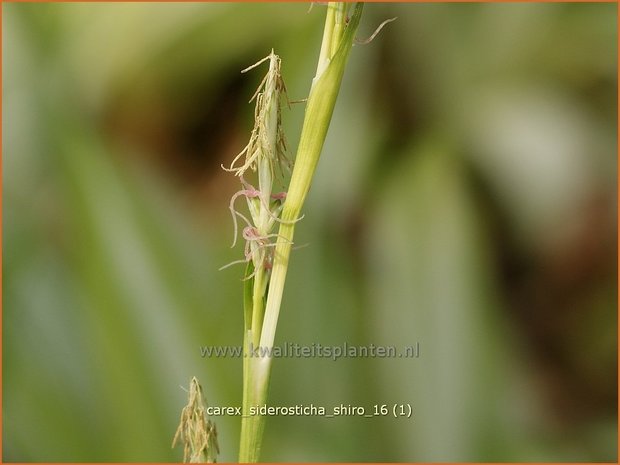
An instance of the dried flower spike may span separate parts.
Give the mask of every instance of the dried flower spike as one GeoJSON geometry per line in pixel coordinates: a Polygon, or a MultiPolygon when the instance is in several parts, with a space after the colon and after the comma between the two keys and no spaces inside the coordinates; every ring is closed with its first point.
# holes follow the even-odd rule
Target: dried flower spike
{"type": "MultiPolygon", "coordinates": [[[[229,206],[233,220],[233,248],[236,243],[239,229],[238,218],[247,224],[242,235],[246,242],[244,260],[237,260],[221,268],[225,268],[232,264],[253,262],[254,273],[246,275],[245,280],[251,279],[256,273],[261,274],[270,270],[273,259],[273,249],[275,242],[271,240],[278,236],[272,233],[275,223],[284,223],[280,216],[286,193],[273,194],[274,177],[277,168],[283,175],[283,170],[289,170],[292,166],[285,156],[286,144],[281,121],[281,106],[282,96],[286,96],[286,89],[281,74],[281,60],[272,50],[269,55],[241,72],[246,72],[268,61],[269,69],[250,101],[256,100],[254,127],[247,145],[233,160],[228,168],[222,168],[233,173],[240,179],[243,188],[232,196],[229,206]],[[239,197],[245,197],[250,214],[249,218],[235,209],[235,202],[239,197]],[[248,183],[244,177],[248,170],[256,172],[258,189],[248,183]]],[[[264,288],[268,278],[266,274],[259,287],[264,288]]],[[[293,223],[302,218],[297,218],[286,222],[293,223]]]]}
{"type": "Polygon", "coordinates": [[[227,171],[233,172],[238,176],[242,176],[249,169],[255,172],[261,163],[265,163],[273,177],[275,171],[273,166],[277,164],[280,169],[290,169],[290,164],[285,155],[286,147],[286,140],[281,125],[281,96],[286,94],[286,88],[281,75],[281,61],[279,56],[272,50],[269,55],[242,71],[242,74],[258,66],[264,62],[269,60],[269,70],[249,102],[256,100],[255,117],[254,127],[249,141],[245,148],[235,157],[228,168],[222,167],[227,171]],[[243,158],[243,164],[238,165],[243,158]]]}
{"type": "Polygon", "coordinates": [[[208,420],[206,413],[205,401],[202,393],[202,389],[197,379],[193,377],[190,382],[188,397],[188,404],[183,409],[181,415],[180,423],[173,439],[172,447],[175,447],[178,441],[182,442],[184,446],[184,463],[216,463],[219,452],[216,427],[214,422],[208,420]]]}

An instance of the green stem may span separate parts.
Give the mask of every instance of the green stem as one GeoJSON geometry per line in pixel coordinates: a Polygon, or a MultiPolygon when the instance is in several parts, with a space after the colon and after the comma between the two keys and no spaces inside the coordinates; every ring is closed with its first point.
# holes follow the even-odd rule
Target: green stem
{"type": "MultiPolygon", "coordinates": [[[[239,457],[239,462],[254,462],[258,461],[262,439],[262,432],[264,428],[264,417],[257,415],[250,415],[250,407],[265,403],[266,395],[266,386],[264,393],[256,389],[262,385],[259,372],[257,373],[257,365],[261,360],[250,355],[259,344],[260,329],[262,324],[264,305],[264,299],[268,278],[268,272],[261,267],[256,272],[253,278],[246,283],[245,294],[245,314],[248,319],[245,323],[244,340],[243,381],[243,402],[242,407],[241,434],[239,457]]],[[[253,271],[248,268],[248,277],[253,271]]]]}
{"type": "MultiPolygon", "coordinates": [[[[249,441],[252,436],[250,433],[251,428],[249,415],[251,402],[250,394],[251,378],[251,360],[248,356],[253,339],[252,331],[253,289],[254,285],[247,281],[244,287],[244,328],[243,351],[243,393],[242,410],[241,431],[240,450],[239,454],[241,462],[241,457],[247,457],[251,448],[249,441]]],[[[253,266],[250,261],[246,270],[246,276],[249,276],[253,271],[253,266]]]]}
{"type": "MultiPolygon", "coordinates": [[[[361,16],[364,4],[358,3],[353,7],[343,2],[329,2],[322,44],[317,69],[308,100],[294,168],[281,217],[284,222],[280,224],[274,255],[274,262],[268,282],[268,292],[263,314],[264,287],[260,294],[261,287],[267,285],[267,278],[260,273],[255,274],[252,291],[246,290],[246,305],[252,305],[252,310],[246,309],[246,319],[251,315],[251,323],[247,324],[244,339],[244,347],[248,347],[251,341],[256,341],[261,350],[270,351],[273,347],[277,323],[295,228],[294,221],[298,219],[312,180],[326,136],[337,98],[348,57],[361,16]],[[354,10],[347,23],[348,10],[354,10]]],[[[244,393],[243,411],[246,416],[251,406],[266,404],[272,357],[265,356],[257,358],[244,358],[244,393]]],[[[242,463],[255,462],[259,460],[265,418],[259,415],[243,417],[239,458],[242,463]]]]}
{"type": "Polygon", "coordinates": [[[268,280],[267,271],[262,267],[257,271],[253,281],[252,314],[251,334],[252,338],[251,341],[253,346],[257,347],[260,342],[260,334],[263,321],[264,305],[264,298],[268,280]]]}
{"type": "MultiPolygon", "coordinates": [[[[294,221],[298,218],[310,186],[326,136],[337,98],[345,67],[363,7],[363,3],[357,3],[346,27],[339,32],[340,37],[332,37],[330,44],[337,40],[338,45],[335,52],[329,59],[329,64],[320,75],[316,77],[308,101],[303,126],[292,176],[282,214],[283,222],[280,226],[274,257],[274,262],[270,281],[260,342],[261,347],[268,348],[273,347],[283,291],[295,227],[294,221]]],[[[329,3],[326,25],[334,34],[341,29],[327,23],[335,21],[339,15],[344,20],[346,14],[336,15],[333,11],[342,11],[343,6],[334,7],[329,3]]]]}

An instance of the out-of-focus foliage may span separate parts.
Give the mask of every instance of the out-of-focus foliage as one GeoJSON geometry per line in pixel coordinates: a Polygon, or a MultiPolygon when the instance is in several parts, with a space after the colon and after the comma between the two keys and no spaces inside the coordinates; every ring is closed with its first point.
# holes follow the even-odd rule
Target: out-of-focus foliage
{"type": "MultiPolygon", "coordinates": [[[[360,34],[369,36],[382,19],[398,16],[370,45],[354,47],[324,151],[295,241],[311,244],[293,253],[276,343],[421,345],[419,359],[283,359],[275,361],[270,398],[272,405],[362,405],[412,403],[414,419],[283,417],[267,419],[263,460],[278,461],[615,461],[616,457],[616,6],[611,4],[375,4],[366,7],[360,34]]],[[[201,345],[237,345],[242,341],[242,269],[216,270],[242,253],[228,248],[232,229],[226,204],[237,185],[220,167],[244,146],[253,117],[247,102],[260,80],[260,71],[242,75],[238,72],[274,49],[280,55],[291,100],[307,95],[322,35],[323,8],[297,4],[56,4],[3,4],[3,457],[5,461],[179,461],[183,452],[169,448],[191,376],[199,377],[210,405],[240,405],[241,359],[201,359],[201,345]]],[[[223,461],[236,459],[239,417],[216,418],[223,461]]],[[[303,104],[283,113],[293,154],[299,134],[303,104]]]]}

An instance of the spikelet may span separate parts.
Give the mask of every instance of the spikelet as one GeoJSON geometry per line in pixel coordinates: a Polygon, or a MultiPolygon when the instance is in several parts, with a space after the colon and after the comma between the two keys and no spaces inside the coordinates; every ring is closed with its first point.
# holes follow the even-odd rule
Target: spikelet
{"type": "Polygon", "coordinates": [[[272,50],[270,54],[256,63],[244,69],[242,73],[252,70],[264,62],[269,60],[269,70],[250,101],[256,101],[254,126],[248,143],[242,151],[234,158],[229,166],[222,168],[240,177],[248,170],[255,171],[262,161],[266,161],[273,177],[275,165],[282,169],[290,169],[290,165],[285,155],[286,149],[286,141],[281,123],[281,99],[282,95],[286,96],[286,88],[281,75],[281,61],[279,56],[272,50]]]}
{"type": "Polygon", "coordinates": [[[188,403],[183,409],[181,414],[180,423],[173,439],[172,447],[176,446],[177,442],[182,442],[184,446],[184,463],[216,463],[219,452],[219,448],[217,440],[217,433],[215,423],[209,420],[206,413],[206,403],[203,397],[202,389],[196,377],[193,377],[190,382],[188,397],[188,403]]]}

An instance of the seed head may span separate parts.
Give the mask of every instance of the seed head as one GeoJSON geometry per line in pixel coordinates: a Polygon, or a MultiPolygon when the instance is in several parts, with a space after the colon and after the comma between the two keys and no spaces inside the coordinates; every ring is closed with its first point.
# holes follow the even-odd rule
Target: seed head
{"type": "Polygon", "coordinates": [[[190,382],[188,397],[188,403],[183,409],[181,415],[180,423],[173,439],[172,447],[175,447],[178,441],[182,442],[184,446],[184,463],[216,463],[219,452],[216,427],[214,422],[208,420],[205,408],[206,403],[203,397],[202,389],[197,379],[194,376],[190,382]]]}
{"type": "Polygon", "coordinates": [[[258,62],[242,71],[244,73],[258,66],[264,62],[269,60],[269,70],[249,102],[256,100],[254,126],[248,143],[245,147],[233,160],[228,168],[222,167],[226,170],[233,172],[238,176],[242,176],[249,169],[255,172],[263,160],[267,162],[272,177],[275,171],[274,166],[278,166],[280,170],[290,170],[290,163],[286,157],[286,141],[281,123],[281,97],[286,94],[286,88],[281,75],[281,59],[272,50],[270,54],[258,62]],[[238,165],[243,158],[243,164],[238,165]]]}

